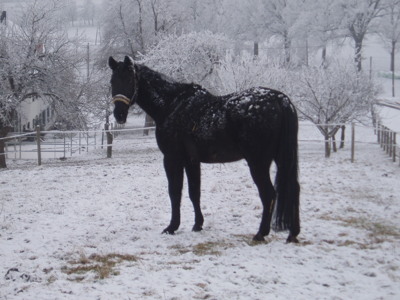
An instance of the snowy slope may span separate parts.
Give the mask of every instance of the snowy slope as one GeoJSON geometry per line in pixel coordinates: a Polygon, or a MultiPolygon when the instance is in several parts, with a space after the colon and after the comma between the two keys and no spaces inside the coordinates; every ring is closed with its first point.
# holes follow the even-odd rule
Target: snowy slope
{"type": "MultiPolygon", "coordinates": [[[[162,157],[153,138],[142,140],[116,140],[113,159],[105,159],[102,151],[63,161],[47,161],[41,168],[31,163],[11,164],[9,169],[0,171],[0,299],[350,299],[400,299],[400,204],[400,167],[390,162],[376,144],[357,144],[356,163],[350,164],[348,147],[326,160],[323,156],[323,144],[301,143],[300,152],[301,208],[302,230],[299,244],[285,244],[287,233],[271,233],[267,243],[255,244],[251,239],[258,229],[261,212],[261,204],[244,161],[221,165],[203,165],[202,205],[205,218],[204,232],[192,233],[193,213],[186,189],[182,203],[182,225],[175,236],[162,235],[161,231],[168,224],[170,213],[167,184],[162,165],[162,157]]],[[[357,128],[357,135],[365,140],[375,140],[371,129],[357,128]]],[[[300,136],[311,136],[306,132],[301,132],[300,136]]]]}

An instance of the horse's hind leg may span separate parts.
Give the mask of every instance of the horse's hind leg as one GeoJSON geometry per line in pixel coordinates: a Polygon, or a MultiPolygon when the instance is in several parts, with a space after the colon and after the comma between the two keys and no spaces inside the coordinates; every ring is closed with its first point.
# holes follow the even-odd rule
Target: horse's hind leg
{"type": "Polygon", "coordinates": [[[172,211],[171,220],[169,226],[163,230],[163,233],[172,234],[179,228],[180,224],[180,208],[182,191],[183,183],[183,164],[181,164],[179,160],[174,159],[170,157],[164,157],[164,166],[166,173],[168,181],[168,189],[171,203],[171,207],[172,211]]]}
{"type": "Polygon", "coordinates": [[[194,231],[201,231],[204,221],[200,206],[201,184],[201,178],[200,163],[196,162],[197,163],[190,163],[185,166],[186,173],[188,181],[189,195],[193,205],[195,216],[195,223],[192,229],[194,231]]]}
{"type": "Polygon", "coordinates": [[[271,219],[274,206],[274,202],[276,195],[275,190],[271,181],[269,173],[269,168],[272,162],[266,163],[251,163],[248,159],[248,163],[252,177],[258,189],[259,193],[263,206],[262,220],[261,221],[258,233],[253,237],[253,240],[258,241],[264,241],[264,236],[268,235],[270,231],[271,219]]]}

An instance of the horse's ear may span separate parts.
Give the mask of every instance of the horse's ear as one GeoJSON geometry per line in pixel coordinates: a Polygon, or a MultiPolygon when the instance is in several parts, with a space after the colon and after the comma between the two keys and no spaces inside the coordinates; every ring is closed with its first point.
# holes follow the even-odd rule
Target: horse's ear
{"type": "Polygon", "coordinates": [[[109,67],[113,70],[115,70],[116,69],[118,64],[116,60],[111,56],[110,55],[108,62],[109,67]]]}
{"type": "Polygon", "coordinates": [[[129,67],[134,65],[134,63],[133,59],[129,56],[125,56],[124,63],[125,65],[129,67]]]}

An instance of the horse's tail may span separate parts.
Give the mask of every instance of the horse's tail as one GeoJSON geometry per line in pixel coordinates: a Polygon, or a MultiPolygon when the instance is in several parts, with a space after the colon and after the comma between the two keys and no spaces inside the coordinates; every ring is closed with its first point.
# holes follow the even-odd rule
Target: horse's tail
{"type": "Polygon", "coordinates": [[[299,205],[300,187],[298,181],[298,119],[295,107],[289,100],[282,102],[282,125],[277,155],[275,159],[277,167],[277,172],[275,182],[275,188],[277,193],[275,213],[275,217],[273,226],[276,231],[289,229],[290,235],[294,238],[300,233],[299,205]]]}

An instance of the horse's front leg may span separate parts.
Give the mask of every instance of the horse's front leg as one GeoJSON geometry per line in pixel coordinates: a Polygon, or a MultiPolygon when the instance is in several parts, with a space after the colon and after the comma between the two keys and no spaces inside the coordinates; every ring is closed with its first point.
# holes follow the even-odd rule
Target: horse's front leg
{"type": "Polygon", "coordinates": [[[171,204],[171,220],[169,226],[163,230],[163,233],[172,234],[179,228],[180,224],[180,208],[182,191],[183,183],[183,173],[184,169],[183,165],[179,159],[172,157],[164,156],[164,166],[166,173],[168,181],[168,188],[171,204]]]}
{"type": "Polygon", "coordinates": [[[192,162],[185,165],[185,168],[188,181],[189,195],[193,205],[195,216],[195,223],[192,230],[196,232],[201,231],[204,221],[203,215],[201,211],[200,205],[201,185],[201,171],[199,162],[192,162]]]}

